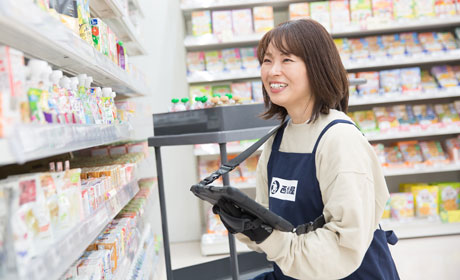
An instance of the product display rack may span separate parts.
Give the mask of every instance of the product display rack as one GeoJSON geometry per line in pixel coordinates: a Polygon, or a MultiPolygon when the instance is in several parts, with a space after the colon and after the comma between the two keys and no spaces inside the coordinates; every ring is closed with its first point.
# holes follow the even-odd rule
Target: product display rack
{"type": "Polygon", "coordinates": [[[74,151],[121,141],[130,139],[132,129],[130,124],[126,123],[125,124],[115,125],[51,125],[53,124],[41,125],[24,124],[16,127],[12,136],[5,139],[0,139],[0,153],[2,156],[0,160],[0,166],[9,164],[22,163],[33,160],[74,151]]]}
{"type": "MultiPolygon", "coordinates": [[[[226,143],[236,141],[259,138],[266,134],[272,127],[261,127],[257,128],[204,133],[194,133],[178,135],[155,136],[148,139],[149,146],[155,147],[156,165],[158,182],[160,206],[163,232],[163,240],[165,256],[165,260],[167,279],[172,280],[173,274],[171,264],[170,246],[169,241],[168,225],[166,211],[166,203],[164,191],[163,173],[162,169],[161,146],[169,146],[214,143],[219,143],[221,162],[223,163],[227,162],[227,150],[226,143]]],[[[233,236],[228,234],[230,250],[230,262],[232,270],[232,279],[239,279],[238,264],[235,246],[235,240],[233,236]]],[[[229,176],[226,174],[222,176],[224,185],[229,185],[229,176]]]]}
{"type": "Polygon", "coordinates": [[[49,280],[59,279],[72,264],[81,256],[88,246],[92,243],[105,227],[134,196],[139,190],[137,181],[133,181],[123,187],[101,206],[90,216],[73,228],[47,251],[33,259],[30,262],[26,267],[21,267],[24,271],[21,276],[15,273],[7,274],[6,279],[49,280]]]}
{"type": "Polygon", "coordinates": [[[144,81],[135,78],[129,73],[122,69],[108,58],[78,36],[56,19],[36,6],[24,0],[0,0],[0,43],[7,45],[22,51],[30,58],[42,59],[67,72],[74,75],[85,73],[93,77],[95,86],[110,86],[118,95],[137,96],[149,95],[150,91],[144,81]]]}
{"type": "Polygon", "coordinates": [[[221,2],[213,1],[201,1],[204,3],[194,4],[181,4],[181,10],[184,12],[189,12],[201,10],[212,9],[231,9],[244,8],[251,7],[259,5],[263,5],[277,7],[287,7],[290,3],[303,2],[313,2],[306,0],[308,1],[278,0],[272,1],[254,0],[245,1],[243,0],[232,0],[228,1],[219,1],[221,2]]]}

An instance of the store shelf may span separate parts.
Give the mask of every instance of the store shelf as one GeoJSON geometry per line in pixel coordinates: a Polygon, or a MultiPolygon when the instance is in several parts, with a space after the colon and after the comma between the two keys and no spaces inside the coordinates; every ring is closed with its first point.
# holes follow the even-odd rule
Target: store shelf
{"type": "Polygon", "coordinates": [[[205,71],[200,72],[196,73],[192,76],[187,76],[187,81],[189,84],[214,82],[227,81],[246,79],[255,79],[260,78],[260,71],[261,70],[257,69],[252,71],[244,71],[244,70],[232,72],[213,73],[205,71]]]}
{"type": "Polygon", "coordinates": [[[453,87],[446,89],[439,89],[427,92],[419,92],[407,94],[395,93],[386,93],[382,95],[376,96],[360,96],[358,97],[354,96],[350,97],[349,106],[357,106],[370,105],[390,103],[395,103],[413,101],[425,100],[429,100],[460,97],[460,87],[453,87]]]}
{"type": "MultiPolygon", "coordinates": [[[[128,268],[128,272],[125,276],[125,278],[119,278],[124,280],[127,279],[138,279],[138,276],[141,275],[147,276],[150,274],[148,270],[153,266],[153,260],[152,255],[154,255],[153,249],[153,240],[151,232],[150,224],[147,224],[142,233],[138,248],[134,257],[128,268]],[[138,274],[136,276],[136,265],[140,263],[141,268],[138,274]],[[152,260],[152,263],[148,262],[152,260]]],[[[149,279],[146,276],[145,279],[149,279]]],[[[143,279],[142,277],[139,279],[143,279]]]]}
{"type": "Polygon", "coordinates": [[[419,166],[408,168],[383,168],[383,172],[385,177],[401,176],[408,175],[424,174],[449,172],[460,171],[460,163],[453,163],[449,164],[442,164],[430,166],[423,166],[417,167],[419,166]]]}
{"type": "Polygon", "coordinates": [[[431,129],[429,128],[424,130],[416,131],[408,131],[380,133],[367,134],[366,137],[369,141],[377,142],[376,141],[394,140],[410,138],[417,138],[431,136],[451,135],[460,134],[460,126],[456,125],[457,126],[453,126],[441,129],[442,128],[435,128],[431,129]]]}
{"type": "MultiPolygon", "coordinates": [[[[199,148],[194,147],[194,155],[197,156],[215,156],[220,155],[220,152],[218,144],[203,144],[198,147],[199,148]]],[[[242,152],[253,144],[253,142],[252,142],[247,143],[234,145],[231,145],[227,144],[227,154],[237,154],[242,152]]],[[[262,151],[264,146],[260,146],[257,151],[262,151]]]]}
{"type": "Polygon", "coordinates": [[[6,139],[0,139],[0,166],[15,163],[22,163],[33,160],[96,146],[108,144],[129,139],[132,132],[130,124],[110,125],[55,125],[57,124],[40,125],[24,124],[16,127],[12,135],[6,139]]]}
{"type": "Polygon", "coordinates": [[[141,7],[140,2],[139,4],[139,0],[131,0],[129,1],[130,5],[130,9],[134,9],[138,11],[141,17],[145,17],[145,15],[142,8],[141,7]]]}
{"type": "Polygon", "coordinates": [[[414,219],[416,220],[405,222],[401,222],[390,220],[382,220],[381,225],[384,230],[394,230],[399,239],[419,238],[450,235],[460,235],[460,223],[443,223],[438,220],[432,221],[424,219],[414,219]]]}
{"type": "Polygon", "coordinates": [[[244,8],[256,6],[260,5],[278,7],[287,7],[290,3],[294,3],[299,1],[287,0],[268,1],[258,0],[251,0],[247,1],[241,0],[214,1],[206,0],[208,1],[201,1],[196,3],[186,4],[181,4],[181,10],[184,12],[190,12],[198,10],[215,9],[231,9],[244,8]]]}
{"type": "Polygon", "coordinates": [[[89,2],[90,6],[91,13],[94,17],[103,18],[118,18],[123,16],[124,12],[119,0],[92,0],[89,2]]]}
{"type": "Polygon", "coordinates": [[[144,81],[138,80],[115,64],[107,57],[98,51],[94,47],[83,40],[59,21],[36,6],[24,0],[5,0],[0,2],[0,43],[7,45],[22,51],[29,57],[41,59],[73,75],[85,73],[93,77],[95,85],[112,87],[115,92],[130,96],[148,95],[150,91],[144,81]]]}
{"type": "Polygon", "coordinates": [[[264,34],[257,34],[242,35],[238,36],[232,36],[225,38],[218,38],[214,35],[194,36],[187,36],[184,40],[184,45],[188,51],[193,51],[216,48],[221,48],[240,47],[244,45],[257,45],[258,41],[262,38],[264,34]]]}
{"type": "Polygon", "coordinates": [[[344,65],[347,70],[365,70],[385,68],[399,68],[404,67],[419,66],[425,64],[437,64],[441,65],[460,61],[460,49],[455,50],[430,54],[424,54],[411,56],[391,57],[392,58],[386,57],[382,58],[373,60],[365,59],[358,61],[344,61],[344,65]]]}
{"type": "MultiPolygon", "coordinates": [[[[105,227],[134,196],[139,190],[136,180],[125,186],[107,201],[92,215],[72,229],[47,251],[33,259],[30,262],[26,267],[22,267],[24,274],[20,279],[35,280],[50,280],[59,279],[65,272],[83,253],[86,249],[97,237],[105,227]]],[[[19,279],[17,278],[6,278],[9,279],[19,279]]],[[[127,278],[118,278],[122,280],[127,278]]]]}

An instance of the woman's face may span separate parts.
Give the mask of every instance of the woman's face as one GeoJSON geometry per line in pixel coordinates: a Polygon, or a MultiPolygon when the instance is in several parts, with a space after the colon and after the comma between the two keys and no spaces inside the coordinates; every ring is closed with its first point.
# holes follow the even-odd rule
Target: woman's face
{"type": "Polygon", "coordinates": [[[311,96],[305,63],[301,58],[294,55],[281,53],[271,42],[264,56],[261,68],[261,75],[262,81],[272,103],[285,108],[288,112],[293,111],[297,111],[297,108],[305,110],[311,96]]]}

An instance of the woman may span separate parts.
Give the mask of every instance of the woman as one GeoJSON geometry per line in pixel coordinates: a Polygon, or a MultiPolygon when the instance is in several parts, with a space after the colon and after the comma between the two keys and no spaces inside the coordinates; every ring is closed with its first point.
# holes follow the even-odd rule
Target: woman
{"type": "MultiPolygon", "coordinates": [[[[257,279],[399,279],[387,242],[395,244],[398,238],[391,232],[384,233],[378,226],[389,194],[379,162],[372,147],[346,114],[348,105],[348,84],[347,75],[333,40],[326,30],[318,23],[312,20],[297,20],[284,23],[267,33],[259,43],[258,50],[266,109],[265,118],[277,117],[282,120],[290,119],[267,143],[258,163],[256,201],[288,220],[295,226],[313,221],[324,214],[325,225],[305,234],[298,234],[275,230],[265,225],[237,235],[240,240],[256,251],[267,253],[267,259],[274,262],[274,271],[260,275],[257,279]]],[[[224,224],[228,215],[239,218],[243,215],[240,210],[225,202],[219,202],[214,209],[216,213],[220,213],[224,224]]],[[[230,232],[236,233],[234,229],[227,226],[230,232]]]]}

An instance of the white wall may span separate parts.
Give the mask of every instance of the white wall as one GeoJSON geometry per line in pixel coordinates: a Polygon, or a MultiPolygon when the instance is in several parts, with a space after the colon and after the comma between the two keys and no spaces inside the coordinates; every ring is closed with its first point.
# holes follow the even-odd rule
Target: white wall
{"type": "MultiPolygon", "coordinates": [[[[154,113],[166,112],[172,97],[188,97],[188,87],[186,79],[185,49],[183,44],[184,32],[183,17],[179,7],[179,0],[140,0],[145,16],[141,32],[148,54],[147,56],[129,58],[146,74],[152,91],[150,97],[137,99],[143,106],[149,106],[154,113]]],[[[202,231],[198,200],[192,194],[189,190],[190,186],[196,182],[196,163],[192,146],[177,146],[162,148],[163,169],[170,238],[171,242],[187,241],[200,239],[202,231]]],[[[146,163],[156,172],[154,152],[152,148],[151,157],[146,163]]],[[[152,129],[152,119],[146,116],[146,121],[142,124],[141,129],[152,129]]],[[[156,226],[160,227],[162,223],[158,222],[156,226]]]]}

